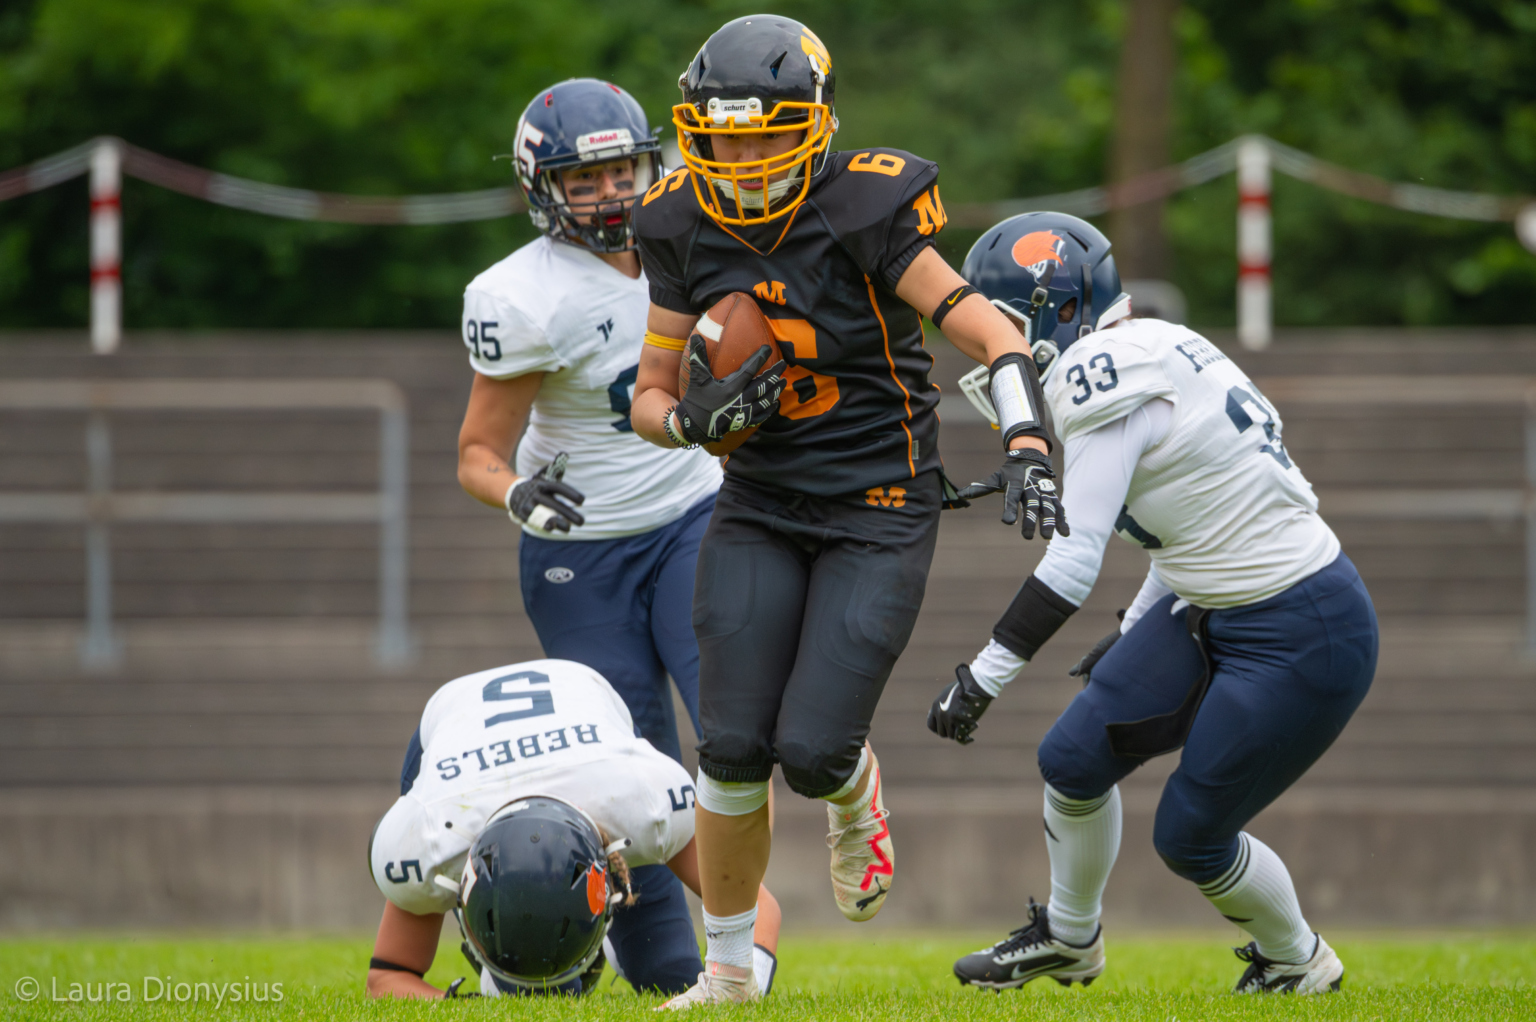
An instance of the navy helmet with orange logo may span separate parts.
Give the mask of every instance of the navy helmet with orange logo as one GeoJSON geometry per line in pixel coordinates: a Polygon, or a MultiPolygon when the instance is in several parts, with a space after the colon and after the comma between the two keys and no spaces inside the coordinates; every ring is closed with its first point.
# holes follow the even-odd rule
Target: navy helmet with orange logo
{"type": "Polygon", "coordinates": [[[1131,315],[1130,297],[1122,291],[1109,240],[1097,229],[1080,218],[1058,212],[1031,212],[1012,217],[987,230],[969,251],[960,274],[1005,313],[1023,326],[1043,378],[1057,356],[1081,337],[1131,315]]]}
{"type": "Polygon", "coordinates": [[[639,103],[624,90],[608,82],[589,78],[571,79],[540,91],[527,106],[517,125],[513,154],[519,183],[534,225],[552,238],[600,252],[633,250],[632,210],[635,199],[661,176],[660,146],[639,103]],[[634,163],[634,187],[629,193],[592,211],[590,202],[576,204],[588,207],[574,213],[560,181],[560,172],[575,167],[600,164],[626,159],[634,163]]]}
{"type": "Polygon", "coordinates": [[[493,814],[467,853],[455,909],[467,954],[505,987],[517,989],[556,989],[581,977],[596,960],[611,921],[611,906],[624,898],[623,878],[614,876],[609,857],[623,841],[605,849],[603,832],[586,813],[569,803],[550,797],[532,797],[516,800],[493,814]]]}
{"type": "Polygon", "coordinates": [[[684,101],[672,108],[683,160],[694,174],[694,185],[701,205],[715,221],[739,226],[766,223],[790,213],[804,199],[806,182],[821,170],[837,123],[834,105],[834,78],[830,53],[814,32],[800,22],[779,15],[763,14],[737,18],[710,35],[678,80],[684,101]],[[719,135],[761,135],[803,133],[797,145],[784,154],[758,161],[727,162],[717,159],[712,140],[719,135]]]}

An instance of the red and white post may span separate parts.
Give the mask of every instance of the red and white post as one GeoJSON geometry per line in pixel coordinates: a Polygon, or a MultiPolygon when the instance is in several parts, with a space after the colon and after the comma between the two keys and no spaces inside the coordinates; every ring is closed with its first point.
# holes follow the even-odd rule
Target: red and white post
{"type": "Polygon", "coordinates": [[[1241,140],[1237,152],[1237,179],[1239,199],[1237,244],[1239,271],[1237,298],[1237,320],[1238,338],[1243,347],[1250,350],[1261,350],[1269,345],[1272,338],[1271,245],[1272,237],[1270,152],[1263,138],[1249,135],[1241,140]]]}
{"type": "Polygon", "coordinates": [[[91,154],[89,187],[91,206],[91,246],[90,257],[91,279],[91,339],[93,351],[98,354],[110,354],[117,350],[121,342],[122,321],[121,262],[121,152],[115,139],[98,139],[91,154]]]}

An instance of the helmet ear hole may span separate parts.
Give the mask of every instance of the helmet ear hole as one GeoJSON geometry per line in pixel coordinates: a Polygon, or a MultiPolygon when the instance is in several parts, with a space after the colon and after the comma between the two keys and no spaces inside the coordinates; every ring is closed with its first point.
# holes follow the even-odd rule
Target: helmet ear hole
{"type": "Polygon", "coordinates": [[[1078,298],[1074,295],[1061,305],[1057,315],[1058,323],[1069,323],[1075,317],[1078,302],[1078,298]]]}

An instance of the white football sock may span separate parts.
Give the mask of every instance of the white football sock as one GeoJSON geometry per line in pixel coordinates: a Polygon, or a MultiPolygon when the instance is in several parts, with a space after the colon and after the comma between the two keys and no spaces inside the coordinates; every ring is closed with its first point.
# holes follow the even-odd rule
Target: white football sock
{"type": "Polygon", "coordinates": [[[754,961],[753,928],[759,911],[755,905],[751,910],[732,916],[724,917],[713,916],[706,910],[703,915],[706,938],[706,960],[745,969],[753,968],[754,961]]]}
{"type": "Polygon", "coordinates": [[[1277,854],[1259,840],[1244,832],[1239,835],[1240,846],[1236,862],[1221,876],[1198,887],[1223,915],[1252,935],[1262,955],[1274,961],[1295,964],[1306,962],[1315,950],[1316,938],[1301,912],[1292,881],[1284,864],[1277,854]]]}
{"type": "Polygon", "coordinates": [[[1065,797],[1046,784],[1044,815],[1051,868],[1052,890],[1048,907],[1051,935],[1072,945],[1085,946],[1092,942],[1098,930],[1103,891],[1118,855],[1122,829],[1122,809],[1118,785],[1096,800],[1076,800],[1065,797]]]}

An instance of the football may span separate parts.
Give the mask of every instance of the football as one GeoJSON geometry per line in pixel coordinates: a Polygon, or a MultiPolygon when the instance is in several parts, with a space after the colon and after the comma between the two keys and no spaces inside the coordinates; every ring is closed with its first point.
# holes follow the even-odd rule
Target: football
{"type": "MultiPolygon", "coordinates": [[[[764,370],[781,360],[780,350],[768,319],[762,312],[753,296],[744,292],[733,292],[719,301],[700,317],[693,332],[703,337],[708,361],[713,375],[720,380],[738,369],[765,344],[771,349],[764,370]]],[[[750,427],[727,435],[722,440],[704,445],[705,449],[716,456],[724,456],[735,450],[755,432],[757,427],[750,427]]],[[[685,394],[688,384],[688,363],[685,357],[679,368],[679,396],[685,394]]]]}

